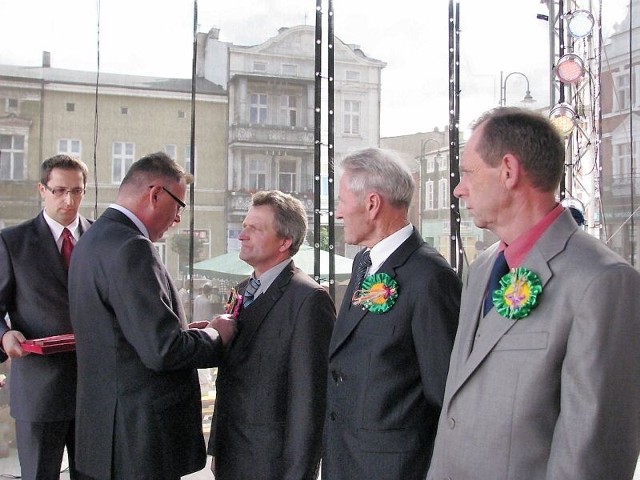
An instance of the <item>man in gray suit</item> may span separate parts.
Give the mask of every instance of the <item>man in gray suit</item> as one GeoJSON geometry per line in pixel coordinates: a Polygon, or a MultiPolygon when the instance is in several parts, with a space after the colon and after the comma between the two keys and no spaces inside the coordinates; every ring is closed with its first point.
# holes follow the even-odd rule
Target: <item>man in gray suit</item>
{"type": "Polygon", "coordinates": [[[428,479],[555,480],[632,479],[640,447],[640,274],[611,250],[579,228],[568,211],[558,204],[555,196],[564,168],[564,142],[547,119],[530,111],[502,107],[480,117],[466,145],[461,164],[462,179],[453,193],[464,201],[477,226],[491,230],[501,241],[484,251],[472,265],[463,292],[459,329],[453,350],[442,412],[428,479]],[[493,274],[504,257],[510,271],[493,274]],[[501,278],[494,292],[489,292],[489,278],[501,278]]]}
{"type": "Polygon", "coordinates": [[[253,275],[238,286],[243,295],[243,304],[238,316],[238,334],[219,366],[216,384],[216,402],[208,451],[213,455],[212,468],[217,480],[257,479],[266,480],[311,480],[317,478],[325,407],[327,352],[336,310],[328,293],[295,265],[292,259],[304,240],[307,229],[306,212],[301,202],[290,195],[277,191],[265,191],[254,194],[239,237],[241,243],[240,258],[253,267],[253,275]]]}
{"type": "Polygon", "coordinates": [[[3,360],[11,357],[10,394],[11,415],[15,418],[17,443],[22,478],[30,480],[51,480],[59,478],[64,449],[68,450],[69,472],[72,479],[76,478],[74,447],[74,427],[76,384],[76,352],[67,352],[48,355],[31,354],[20,346],[26,340],[71,333],[67,284],[67,271],[62,253],[66,229],[71,235],[69,239],[73,243],[89,228],[90,222],[78,214],[85,190],[88,167],[81,161],[66,155],[57,155],[45,160],[41,166],[38,188],[43,204],[43,209],[38,216],[17,226],[9,227],[0,232],[0,319],[9,314],[10,325],[0,320],[0,330],[3,360]]]}
{"type": "Polygon", "coordinates": [[[192,177],[163,152],[146,155],[131,166],[120,186],[116,203],[109,206],[78,243],[73,254],[69,275],[70,308],[71,320],[76,337],[78,373],[76,431],[76,465],[83,478],[99,479],[176,480],[205,466],[206,456],[202,426],[201,393],[196,369],[214,366],[234,334],[235,322],[223,316],[201,329],[186,329],[184,312],[179,295],[154,245],[172,225],[179,223],[187,185],[192,177]]]}
{"type": "Polygon", "coordinates": [[[327,480],[369,480],[378,479],[423,480],[428,467],[443,396],[450,354],[458,321],[461,281],[442,256],[424,241],[407,217],[414,188],[413,177],[405,164],[390,151],[371,148],[352,153],[342,160],[336,218],[344,220],[344,236],[347,243],[367,247],[354,258],[354,274],[346,291],[330,343],[327,389],[327,409],[323,444],[322,477],[327,480]]]}

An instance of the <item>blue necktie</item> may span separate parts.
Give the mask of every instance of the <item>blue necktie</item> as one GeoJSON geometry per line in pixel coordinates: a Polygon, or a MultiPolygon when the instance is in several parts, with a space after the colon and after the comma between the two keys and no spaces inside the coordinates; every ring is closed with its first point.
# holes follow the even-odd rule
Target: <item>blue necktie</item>
{"type": "Polygon", "coordinates": [[[368,270],[372,263],[370,256],[370,250],[365,250],[361,256],[356,270],[356,281],[354,285],[354,290],[358,290],[360,287],[368,270]]]}
{"type": "Polygon", "coordinates": [[[247,286],[244,293],[243,306],[248,307],[254,300],[256,292],[260,286],[260,280],[255,279],[251,277],[247,286]]]}
{"type": "Polygon", "coordinates": [[[484,303],[484,316],[493,308],[493,293],[500,288],[499,281],[509,270],[509,268],[503,251],[499,252],[494,263],[491,273],[487,289],[487,294],[484,303]]]}

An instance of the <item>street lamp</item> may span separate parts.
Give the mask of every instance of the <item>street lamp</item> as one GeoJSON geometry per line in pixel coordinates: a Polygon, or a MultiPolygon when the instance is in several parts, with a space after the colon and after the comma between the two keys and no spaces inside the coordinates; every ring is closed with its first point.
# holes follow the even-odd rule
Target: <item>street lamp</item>
{"type": "Polygon", "coordinates": [[[526,92],[524,97],[521,103],[534,103],[535,101],[530,92],[529,81],[528,77],[524,74],[520,72],[512,72],[507,75],[503,81],[503,73],[501,70],[500,75],[501,89],[500,106],[506,106],[506,90],[507,82],[510,77],[514,75],[520,75],[525,79],[526,83],[526,92]]]}

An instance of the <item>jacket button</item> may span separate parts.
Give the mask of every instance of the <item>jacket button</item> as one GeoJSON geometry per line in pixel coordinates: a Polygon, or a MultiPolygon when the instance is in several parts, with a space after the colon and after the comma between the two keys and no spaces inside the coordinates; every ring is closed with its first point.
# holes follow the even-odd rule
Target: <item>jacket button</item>
{"type": "Polygon", "coordinates": [[[337,418],[337,414],[335,412],[331,412],[329,416],[332,421],[335,421],[337,418]]]}

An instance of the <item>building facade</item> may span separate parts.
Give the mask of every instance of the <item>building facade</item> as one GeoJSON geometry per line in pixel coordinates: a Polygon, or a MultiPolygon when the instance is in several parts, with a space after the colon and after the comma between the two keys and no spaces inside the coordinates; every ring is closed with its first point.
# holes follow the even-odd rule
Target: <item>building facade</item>
{"type": "MultiPolygon", "coordinates": [[[[101,73],[96,88],[96,73],[51,68],[49,55],[45,52],[42,68],[0,65],[0,227],[17,224],[36,215],[42,209],[37,188],[41,161],[60,152],[80,157],[89,167],[87,190],[80,213],[90,218],[97,218],[115,199],[119,185],[132,162],[148,153],[164,150],[190,171],[191,153],[191,80],[132,76],[101,73]]],[[[198,234],[200,255],[205,258],[225,251],[224,232],[224,194],[226,185],[223,174],[226,164],[226,93],[221,87],[200,78],[197,83],[196,107],[198,114],[195,130],[195,228],[198,234]]],[[[190,213],[188,209],[182,216],[182,223],[171,230],[156,245],[174,278],[179,278],[188,260],[179,238],[190,226],[190,213]]]]}
{"type": "MultiPolygon", "coordinates": [[[[206,34],[200,34],[198,45],[198,70],[205,78],[223,85],[228,90],[227,183],[227,250],[239,250],[238,235],[253,192],[263,189],[279,189],[303,200],[311,225],[313,220],[315,71],[315,29],[312,25],[280,28],[277,35],[256,46],[238,46],[219,40],[219,29],[213,29],[206,34]]],[[[381,72],[385,64],[378,60],[367,57],[358,46],[346,44],[335,38],[335,144],[334,155],[336,160],[353,149],[380,145],[380,104],[381,72]]],[[[336,223],[336,253],[351,256],[357,250],[341,242],[341,227],[336,223]]],[[[322,161],[322,209],[326,211],[328,197],[326,161],[322,161]]]]}

